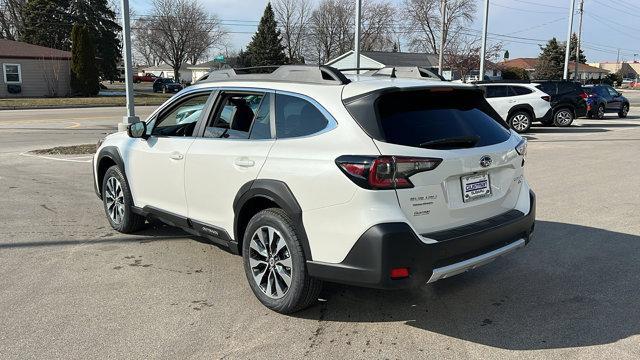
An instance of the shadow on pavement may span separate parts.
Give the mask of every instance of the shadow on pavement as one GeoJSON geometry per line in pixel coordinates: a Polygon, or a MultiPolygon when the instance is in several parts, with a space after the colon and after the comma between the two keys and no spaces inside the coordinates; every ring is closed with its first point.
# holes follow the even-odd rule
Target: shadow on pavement
{"type": "Polygon", "coordinates": [[[396,291],[384,291],[327,284],[321,296],[327,301],[320,303],[320,310],[312,308],[295,316],[318,319],[319,313],[322,321],[357,322],[404,322],[409,326],[484,345],[506,349],[522,350],[579,347],[611,343],[640,333],[640,236],[613,232],[590,227],[552,222],[537,221],[535,237],[526,248],[476,270],[414,290],[396,291]]]}

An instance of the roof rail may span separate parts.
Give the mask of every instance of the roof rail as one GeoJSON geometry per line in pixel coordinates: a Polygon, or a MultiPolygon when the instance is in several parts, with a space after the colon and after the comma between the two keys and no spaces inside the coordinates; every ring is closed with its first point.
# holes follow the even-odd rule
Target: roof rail
{"type": "Polygon", "coordinates": [[[507,79],[504,79],[500,80],[490,80],[474,81],[470,83],[477,84],[490,84],[517,83],[528,84],[532,82],[529,80],[512,79],[512,80],[507,79]]]}
{"type": "Polygon", "coordinates": [[[336,84],[343,85],[351,82],[340,71],[332,67],[323,65],[318,66],[310,65],[284,65],[280,66],[265,66],[211,71],[206,79],[201,80],[209,82],[214,81],[235,80],[249,80],[254,81],[259,80],[282,81],[307,83],[322,84],[336,84]],[[270,72],[256,72],[260,70],[269,70],[274,69],[270,72]]]}
{"type": "Polygon", "coordinates": [[[434,80],[438,80],[445,81],[445,79],[439,75],[428,69],[422,67],[414,66],[400,66],[396,67],[387,67],[368,72],[366,75],[375,76],[387,76],[399,78],[429,79],[434,80]]]}

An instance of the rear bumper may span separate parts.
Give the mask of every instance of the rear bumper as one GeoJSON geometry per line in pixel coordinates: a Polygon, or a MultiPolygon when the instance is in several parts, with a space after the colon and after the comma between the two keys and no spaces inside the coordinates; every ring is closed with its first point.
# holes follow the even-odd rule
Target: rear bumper
{"type": "Polygon", "coordinates": [[[549,122],[553,120],[553,109],[550,109],[541,117],[536,118],[536,121],[538,121],[542,123],[547,122],[549,122]]]}
{"type": "Polygon", "coordinates": [[[388,289],[394,289],[415,287],[464,272],[487,263],[500,256],[522,247],[528,243],[534,228],[535,218],[535,194],[530,192],[531,207],[528,215],[516,210],[475,223],[453,229],[422,235],[439,241],[432,244],[424,243],[406,223],[386,223],[373,226],[360,237],[343,262],[336,264],[308,261],[307,266],[310,275],[325,280],[359,286],[388,289]],[[409,268],[409,277],[401,279],[390,279],[391,268],[409,268]]]}

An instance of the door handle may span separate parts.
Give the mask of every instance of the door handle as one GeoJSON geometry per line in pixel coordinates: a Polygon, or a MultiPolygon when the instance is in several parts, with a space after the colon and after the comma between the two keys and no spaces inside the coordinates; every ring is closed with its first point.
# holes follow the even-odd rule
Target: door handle
{"type": "Polygon", "coordinates": [[[185,157],[184,156],[182,153],[175,151],[171,153],[170,154],[170,158],[174,160],[181,160],[185,157]]]}
{"type": "Polygon", "coordinates": [[[240,158],[235,160],[235,165],[242,167],[253,167],[255,164],[256,163],[252,160],[244,158],[240,158]]]}

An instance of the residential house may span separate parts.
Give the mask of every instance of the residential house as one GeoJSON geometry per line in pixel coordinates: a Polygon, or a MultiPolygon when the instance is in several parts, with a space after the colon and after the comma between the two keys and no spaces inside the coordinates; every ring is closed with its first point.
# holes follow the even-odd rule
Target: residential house
{"type": "Polygon", "coordinates": [[[589,65],[595,67],[609,71],[611,73],[620,73],[624,79],[629,79],[640,80],[640,63],[636,62],[629,63],[627,62],[601,62],[599,63],[589,63],[589,65]]]}
{"type": "MultiPolygon", "coordinates": [[[[536,79],[537,77],[536,71],[539,61],[537,58],[517,58],[504,61],[498,64],[504,68],[510,67],[511,68],[518,68],[526,70],[528,72],[531,79],[536,79]]],[[[605,78],[610,71],[585,64],[579,63],[578,66],[578,76],[577,80],[583,82],[588,82],[591,80],[596,80],[605,78]]],[[[569,79],[575,79],[575,62],[569,62],[569,79]]]]}
{"type": "MultiPolygon", "coordinates": [[[[157,65],[144,68],[141,70],[145,73],[151,73],[159,77],[165,78],[169,78],[174,79],[174,70],[172,66],[164,62],[157,65]]],[[[188,68],[194,65],[183,63],[179,70],[179,76],[181,82],[190,83],[198,78],[194,79],[192,70],[188,68]]]]}
{"type": "Polygon", "coordinates": [[[67,96],[70,92],[70,70],[71,56],[70,52],[0,38],[0,63],[2,74],[0,78],[0,98],[17,97],[48,97],[67,96]]]}

